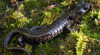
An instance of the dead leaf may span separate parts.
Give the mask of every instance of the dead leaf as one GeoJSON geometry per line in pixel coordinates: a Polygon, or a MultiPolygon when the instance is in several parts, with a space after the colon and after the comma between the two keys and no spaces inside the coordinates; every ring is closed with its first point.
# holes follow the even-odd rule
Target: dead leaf
{"type": "Polygon", "coordinates": [[[15,1],[17,0],[10,0],[10,1],[12,4],[17,2],[15,1]]]}
{"type": "Polygon", "coordinates": [[[57,4],[54,5],[52,4],[48,6],[47,5],[46,9],[49,10],[55,7],[56,5],[57,4]]]}

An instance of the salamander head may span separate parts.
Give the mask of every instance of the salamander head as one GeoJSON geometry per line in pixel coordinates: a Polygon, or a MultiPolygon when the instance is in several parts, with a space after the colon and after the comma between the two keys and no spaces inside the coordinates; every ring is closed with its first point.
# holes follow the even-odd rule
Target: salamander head
{"type": "Polygon", "coordinates": [[[69,14],[69,20],[72,20],[77,23],[80,23],[80,20],[78,18],[83,15],[87,13],[87,12],[91,10],[91,5],[88,3],[82,2],[78,4],[77,5],[73,10],[73,12],[69,14]]]}
{"type": "Polygon", "coordinates": [[[84,14],[88,12],[89,10],[90,12],[91,6],[89,3],[86,3],[82,1],[81,3],[77,4],[76,10],[77,8],[76,13],[77,13],[81,15],[82,14],[84,14]]]}

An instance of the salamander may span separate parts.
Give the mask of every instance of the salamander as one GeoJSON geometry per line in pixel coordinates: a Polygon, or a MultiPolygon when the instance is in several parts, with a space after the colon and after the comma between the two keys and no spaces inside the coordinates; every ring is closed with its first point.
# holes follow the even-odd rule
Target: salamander
{"type": "Polygon", "coordinates": [[[6,49],[11,50],[21,50],[27,52],[29,54],[24,48],[20,47],[10,47],[9,45],[12,39],[17,35],[21,35],[24,40],[29,43],[33,43],[37,42],[37,43],[49,41],[50,40],[57,36],[64,31],[65,28],[68,32],[68,29],[70,31],[74,31],[73,27],[72,29],[72,24],[76,23],[77,24],[76,22],[78,22],[78,18],[85,14],[89,11],[90,11],[91,5],[88,3],[83,2],[78,4],[76,4],[78,5],[74,7],[76,8],[69,10],[68,12],[64,12],[66,13],[60,18],[52,24],[50,26],[46,27],[36,26],[32,28],[29,30],[27,30],[23,28],[19,28],[12,31],[8,34],[6,40],[5,38],[4,46],[6,49]]]}

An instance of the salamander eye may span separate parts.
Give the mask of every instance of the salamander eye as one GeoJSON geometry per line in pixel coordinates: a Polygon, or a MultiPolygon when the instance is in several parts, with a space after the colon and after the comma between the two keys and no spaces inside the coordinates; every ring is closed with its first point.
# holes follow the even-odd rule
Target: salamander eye
{"type": "Polygon", "coordinates": [[[82,9],[87,10],[89,9],[89,6],[87,5],[82,9]]]}

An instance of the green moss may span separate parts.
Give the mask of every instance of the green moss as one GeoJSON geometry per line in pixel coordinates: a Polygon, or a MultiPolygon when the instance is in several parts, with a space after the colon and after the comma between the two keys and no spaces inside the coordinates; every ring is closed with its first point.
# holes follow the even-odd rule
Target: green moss
{"type": "Polygon", "coordinates": [[[81,32],[77,33],[79,32],[72,32],[72,35],[79,37],[77,38],[77,42],[76,46],[77,44],[76,49],[76,54],[79,55],[83,55],[83,52],[85,48],[86,50],[86,45],[87,43],[86,42],[88,41],[88,37],[81,32]]]}
{"type": "MultiPolygon", "coordinates": [[[[15,6],[15,8],[10,4],[9,3],[9,1],[5,0],[0,3],[0,9],[2,9],[2,7],[6,4],[7,4],[10,5],[6,7],[8,7],[7,10],[2,10],[3,12],[7,12],[7,15],[1,20],[0,21],[0,25],[1,23],[5,26],[2,27],[4,28],[2,37],[0,37],[0,44],[3,44],[4,42],[5,36],[12,30],[18,28],[25,28],[27,22],[28,24],[28,26],[26,27],[30,28],[36,25],[49,25],[51,24],[63,15],[63,14],[68,7],[70,7],[70,4],[73,4],[72,1],[66,0],[67,1],[61,0],[50,0],[50,2],[56,2],[57,4],[58,5],[54,7],[54,8],[50,10],[46,10],[45,8],[49,5],[47,1],[41,0],[42,1],[36,0],[25,0],[25,3],[20,3],[18,7],[15,6]],[[67,7],[66,9],[64,8],[67,7]],[[60,4],[62,5],[59,5],[60,4]]],[[[33,51],[35,51],[34,55],[41,55],[39,54],[46,55],[73,55],[81,53],[82,52],[77,53],[81,48],[83,49],[85,48],[85,44],[81,46],[80,43],[81,43],[80,40],[81,38],[85,38],[83,37],[79,37],[77,42],[77,35],[65,35],[69,33],[62,33],[62,34],[58,36],[60,37],[55,38],[52,40],[50,40],[50,41],[43,44],[42,43],[35,48],[37,49],[32,49],[32,46],[28,45],[24,47],[30,52],[33,51]],[[77,43],[77,50],[75,49],[77,43]],[[84,48],[81,47],[83,46],[84,48]]],[[[85,50],[89,50],[91,51],[87,52],[92,55],[95,54],[100,54],[99,49],[100,51],[99,47],[100,48],[99,46],[100,42],[99,43],[100,37],[100,11],[92,11],[79,19],[82,20],[82,24],[77,27],[85,34],[83,35],[87,35],[89,39],[89,42],[87,43],[89,48],[86,48],[83,52],[83,50],[81,50],[83,53],[84,54],[82,55],[87,54],[85,51],[85,50]],[[96,40],[92,42],[90,42],[90,41],[92,38],[96,40]]],[[[22,53],[15,51],[17,52],[13,52],[7,51],[7,50],[3,48],[3,45],[0,46],[0,51],[4,50],[3,54],[5,55],[9,54],[7,55],[16,55],[14,54],[23,55],[21,54],[25,55],[27,53],[22,52],[22,53]]],[[[18,43],[17,45],[17,39],[19,39],[15,37],[12,41],[10,45],[13,46],[15,46],[19,47],[18,43]]],[[[95,2],[91,0],[94,5],[95,2]]],[[[84,42],[83,40],[82,44],[84,42]]],[[[1,10],[0,12],[2,13],[1,10]]],[[[77,0],[73,0],[75,1],[77,0]]],[[[78,0],[80,1],[82,0],[78,0]]],[[[79,34],[78,36],[80,36],[79,34]]]]}
{"type": "Polygon", "coordinates": [[[95,11],[91,11],[91,12],[87,14],[87,15],[82,18],[83,21],[82,24],[83,22],[82,27],[82,31],[87,35],[93,38],[99,39],[99,36],[98,35],[100,34],[99,29],[100,31],[99,23],[97,25],[97,22],[99,22],[99,18],[98,19],[99,13],[100,12],[95,11]],[[96,22],[96,20],[97,20],[97,21],[96,22]],[[98,37],[97,38],[97,36],[98,36],[98,37]]]}

